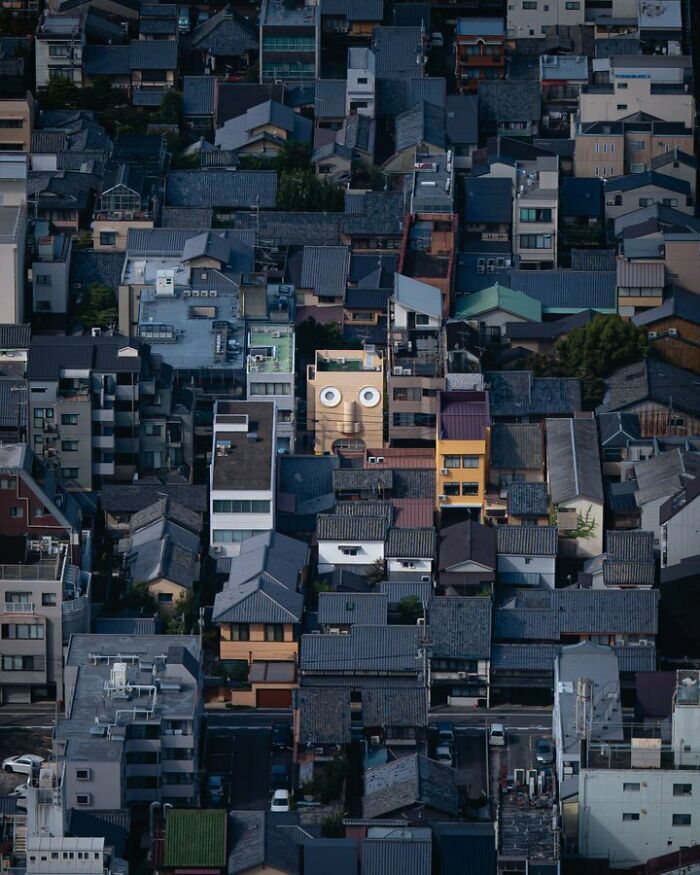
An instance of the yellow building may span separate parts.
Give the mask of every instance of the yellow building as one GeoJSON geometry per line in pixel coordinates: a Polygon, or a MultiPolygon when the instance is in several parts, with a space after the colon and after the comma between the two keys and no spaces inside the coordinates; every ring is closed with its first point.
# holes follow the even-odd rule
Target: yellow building
{"type": "Polygon", "coordinates": [[[490,422],[488,393],[476,391],[445,391],[440,394],[438,404],[436,450],[436,499],[438,508],[442,511],[454,511],[477,512],[482,515],[488,480],[488,463],[490,432],[490,422]]]}
{"type": "Polygon", "coordinates": [[[307,429],[315,433],[314,451],[318,454],[331,453],[341,449],[364,449],[368,447],[380,447],[384,445],[384,360],[372,350],[317,350],[315,364],[307,366],[307,429]]]}

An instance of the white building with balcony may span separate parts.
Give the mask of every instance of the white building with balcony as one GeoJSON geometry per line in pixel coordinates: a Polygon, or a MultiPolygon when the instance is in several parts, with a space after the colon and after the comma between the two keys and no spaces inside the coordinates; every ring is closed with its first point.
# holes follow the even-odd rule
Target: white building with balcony
{"type": "Polygon", "coordinates": [[[291,326],[268,324],[253,324],[248,332],[248,351],[246,366],[247,400],[257,402],[270,401],[274,403],[276,423],[276,447],[278,452],[289,453],[294,452],[295,430],[295,364],[294,331],[291,326]]]}
{"type": "Polygon", "coordinates": [[[375,117],[376,86],[375,81],[375,55],[371,49],[364,47],[349,47],[348,52],[346,96],[346,117],[355,113],[371,118],[375,117]]]}
{"type": "Polygon", "coordinates": [[[557,267],[558,193],[559,179],[558,157],[537,157],[534,169],[517,168],[515,182],[515,197],[513,203],[513,253],[520,258],[521,267],[547,269],[557,267]]]}

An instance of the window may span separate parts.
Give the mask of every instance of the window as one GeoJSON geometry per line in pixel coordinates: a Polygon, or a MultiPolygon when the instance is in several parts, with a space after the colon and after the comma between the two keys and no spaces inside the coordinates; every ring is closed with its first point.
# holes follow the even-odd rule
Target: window
{"type": "Polygon", "coordinates": [[[37,274],[35,278],[35,284],[39,286],[51,286],[51,279],[52,281],[51,275],[41,274],[37,274]]]}
{"type": "Polygon", "coordinates": [[[631,152],[635,152],[644,151],[646,145],[644,141],[630,141],[629,148],[631,152]]]}
{"type": "Polygon", "coordinates": [[[312,36],[291,36],[293,35],[275,37],[265,35],[263,38],[263,51],[272,52],[306,52],[313,53],[315,50],[315,38],[312,36]]]}
{"type": "Polygon", "coordinates": [[[55,592],[46,592],[42,594],[42,606],[55,606],[57,603],[57,596],[55,592]]]}
{"type": "Polygon", "coordinates": [[[638,821],[640,820],[640,814],[637,812],[622,812],[622,818],[623,822],[638,821]]]}
{"type": "Polygon", "coordinates": [[[63,478],[69,480],[78,478],[79,474],[79,469],[74,467],[65,467],[61,469],[61,473],[63,478]]]}
{"type": "Polygon", "coordinates": [[[44,626],[39,624],[2,624],[2,639],[11,640],[43,640],[45,635],[44,630],[44,626]]]}
{"type": "Polygon", "coordinates": [[[35,308],[37,312],[48,312],[52,311],[52,306],[50,301],[45,301],[37,300],[35,303],[35,308]]]}
{"type": "Polygon", "coordinates": [[[213,513],[240,514],[260,514],[269,513],[271,504],[269,500],[255,500],[246,499],[242,500],[213,500],[213,513]]]}
{"type": "Polygon", "coordinates": [[[265,642],[282,642],[284,639],[284,630],[282,624],[265,624],[265,642]]]}
{"type": "Polygon", "coordinates": [[[230,631],[231,629],[231,641],[250,641],[250,632],[248,624],[231,624],[230,631]]]}
{"type": "Polygon", "coordinates": [[[290,383],[251,383],[250,391],[251,395],[291,395],[292,393],[290,383]]]}
{"type": "Polygon", "coordinates": [[[640,173],[645,171],[645,164],[641,163],[630,163],[630,173],[640,173]]]}
{"type": "Polygon", "coordinates": [[[21,129],[23,126],[23,120],[19,119],[0,119],[0,129],[21,129]]]}
{"type": "Polygon", "coordinates": [[[339,549],[342,554],[348,556],[355,556],[358,554],[359,548],[353,545],[347,545],[345,546],[339,546],[339,549]]]}
{"type": "Polygon", "coordinates": [[[395,387],[393,390],[393,399],[396,401],[419,401],[421,397],[421,393],[420,388],[414,387],[395,387]]]}
{"type": "Polygon", "coordinates": [[[80,781],[87,781],[91,779],[91,769],[76,769],[76,779],[80,781]]]}
{"type": "Polygon", "coordinates": [[[617,110],[619,111],[623,111],[628,109],[628,105],[626,104],[617,104],[617,110]]]}
{"type": "Polygon", "coordinates": [[[452,496],[459,496],[460,492],[460,487],[459,483],[453,483],[447,482],[442,485],[442,489],[445,495],[452,496]]]}
{"type": "Polygon", "coordinates": [[[162,425],[158,424],[150,423],[145,423],[145,436],[161,436],[162,432],[162,425]]]}
{"type": "Polygon", "coordinates": [[[166,592],[159,592],[157,595],[157,599],[159,604],[172,604],[173,600],[173,594],[166,592]]]}
{"type": "Polygon", "coordinates": [[[24,514],[23,508],[15,506],[10,508],[10,518],[22,518],[24,514]]]}
{"type": "Polygon", "coordinates": [[[43,656],[26,655],[26,656],[19,655],[15,656],[6,655],[2,657],[2,667],[3,671],[43,671],[45,668],[45,661],[43,656]]]}
{"type": "Polygon", "coordinates": [[[524,10],[537,10],[537,2],[534,0],[524,0],[522,6],[524,10]]]}
{"type": "Polygon", "coordinates": [[[81,805],[89,805],[91,801],[91,794],[76,794],[76,804],[81,805]]]}
{"type": "Polygon", "coordinates": [[[523,249],[552,249],[552,235],[520,235],[520,247],[523,249]]]}
{"type": "Polygon", "coordinates": [[[436,419],[435,414],[430,414],[418,412],[402,412],[400,413],[394,412],[392,418],[392,425],[395,427],[421,427],[434,428],[436,419]]]}
{"type": "Polygon", "coordinates": [[[677,207],[678,205],[678,199],[676,198],[664,198],[663,201],[663,205],[669,207],[677,207]]]}
{"type": "Polygon", "coordinates": [[[117,235],[116,232],[110,231],[104,231],[99,233],[99,242],[101,246],[112,246],[116,244],[117,235]]]}
{"type": "Polygon", "coordinates": [[[566,10],[580,10],[580,2],[577,0],[569,0],[565,5],[566,10]]]}
{"type": "Polygon", "coordinates": [[[69,56],[69,46],[66,44],[55,44],[51,45],[51,43],[48,47],[49,53],[49,57],[56,58],[56,57],[65,58],[69,56]]]}
{"type": "Polygon", "coordinates": [[[628,88],[628,84],[626,83],[617,83],[617,86],[618,90],[627,90],[628,88]]]}
{"type": "Polygon", "coordinates": [[[44,506],[33,507],[32,514],[33,517],[38,518],[45,516],[47,514],[47,510],[44,506]]]}
{"type": "Polygon", "coordinates": [[[675,826],[683,826],[681,827],[691,826],[691,814],[681,813],[673,814],[672,819],[672,825],[675,826]]]}
{"type": "Polygon", "coordinates": [[[67,452],[77,452],[79,448],[79,441],[75,440],[65,440],[61,442],[61,447],[62,451],[67,452]]]}
{"type": "Polygon", "coordinates": [[[692,796],[692,784],[681,783],[679,784],[673,784],[673,796],[692,796]]]}
{"type": "Polygon", "coordinates": [[[14,604],[18,603],[32,603],[32,594],[29,592],[8,591],[5,595],[4,602],[14,604]]]}
{"type": "Polygon", "coordinates": [[[213,530],[213,543],[239,543],[251,537],[264,533],[264,530],[244,530],[213,530]]]}
{"type": "Polygon", "coordinates": [[[641,787],[640,783],[636,782],[624,782],[623,785],[623,792],[636,792],[640,791],[640,787],[641,787]]]}
{"type": "Polygon", "coordinates": [[[466,455],[462,457],[462,467],[474,469],[479,467],[479,456],[473,455],[466,455]]]}
{"type": "Polygon", "coordinates": [[[430,320],[428,315],[424,314],[416,313],[415,316],[415,324],[424,326],[429,324],[430,320]]]}
{"type": "Polygon", "coordinates": [[[366,77],[358,77],[357,80],[358,84],[368,84],[368,78],[366,77]]]}
{"type": "Polygon", "coordinates": [[[473,496],[479,494],[479,484],[471,482],[462,482],[462,496],[473,496]]]}
{"type": "Polygon", "coordinates": [[[639,198],[639,206],[641,207],[645,207],[653,205],[655,202],[653,198],[639,198]]]}
{"type": "Polygon", "coordinates": [[[552,218],[552,210],[549,208],[538,209],[534,208],[520,208],[520,222],[551,222],[552,218]]]}
{"type": "Polygon", "coordinates": [[[61,419],[61,425],[78,425],[78,414],[62,414],[61,419]]]}
{"type": "Polygon", "coordinates": [[[443,467],[449,469],[453,469],[461,467],[461,457],[458,455],[444,455],[443,458],[443,467]]]}
{"type": "Polygon", "coordinates": [[[14,479],[8,479],[4,478],[0,480],[0,489],[14,489],[15,483],[14,479]]]}

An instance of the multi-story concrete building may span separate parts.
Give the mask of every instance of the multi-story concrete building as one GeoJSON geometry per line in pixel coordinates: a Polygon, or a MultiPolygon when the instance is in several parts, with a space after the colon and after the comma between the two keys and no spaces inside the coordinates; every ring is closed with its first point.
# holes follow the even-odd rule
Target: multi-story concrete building
{"type": "Polygon", "coordinates": [[[618,121],[635,113],[643,113],[668,122],[678,122],[693,130],[695,117],[695,103],[691,88],[687,83],[656,83],[644,74],[636,74],[618,71],[613,69],[610,74],[611,83],[584,86],[580,93],[577,120],[583,124],[606,121],[618,121]]]}
{"type": "Polygon", "coordinates": [[[512,39],[518,39],[541,38],[547,31],[548,27],[558,28],[584,25],[585,0],[554,0],[548,3],[543,3],[539,0],[523,0],[523,2],[508,4],[507,23],[507,38],[512,39]]]}
{"type": "Polygon", "coordinates": [[[0,274],[3,278],[3,292],[0,298],[0,322],[6,324],[15,324],[23,322],[25,317],[25,245],[27,220],[26,215],[26,208],[23,204],[15,206],[0,206],[0,274]]]}
{"type": "Polygon", "coordinates": [[[87,8],[82,11],[63,15],[56,14],[47,10],[43,13],[38,26],[35,39],[36,84],[39,89],[45,88],[54,78],[65,78],[77,85],[82,85],[82,58],[86,40],[85,27],[87,8]]]}
{"type": "Polygon", "coordinates": [[[376,67],[374,54],[371,49],[364,47],[350,47],[348,53],[346,95],[346,117],[355,113],[371,118],[375,118],[376,83],[375,78],[376,67]]]}
{"type": "Polygon", "coordinates": [[[16,151],[0,152],[0,186],[1,206],[5,207],[14,206],[21,206],[27,204],[27,184],[29,164],[27,154],[16,151]]]}
{"type": "Polygon", "coordinates": [[[378,355],[373,346],[366,346],[364,350],[316,350],[315,363],[307,368],[307,429],[315,435],[314,451],[319,454],[332,453],[340,449],[360,449],[384,446],[384,360],[378,355]]]}
{"type": "Polygon", "coordinates": [[[242,541],[273,529],[275,517],[275,494],[277,447],[275,407],[273,401],[216,401],[214,409],[212,457],[210,469],[210,498],[211,548],[216,555],[237,555],[242,541]]]}
{"type": "Polygon", "coordinates": [[[259,22],[260,66],[260,82],[266,83],[289,80],[313,80],[320,76],[320,5],[297,2],[286,4],[272,0],[265,0],[262,5],[259,22]]]}
{"type": "Polygon", "coordinates": [[[36,237],[35,257],[32,266],[32,274],[33,310],[36,315],[63,314],[68,313],[69,295],[69,277],[72,243],[70,236],[62,234],[48,234],[36,237]]]}
{"type": "MultiPolygon", "coordinates": [[[[2,665],[0,699],[2,703],[29,703],[40,698],[63,699],[63,648],[73,634],[87,632],[90,626],[90,577],[71,564],[69,549],[65,546],[57,546],[48,538],[45,550],[30,553],[24,564],[5,564],[0,566],[0,620],[2,627],[0,651],[2,665]]],[[[20,498],[15,507],[22,508],[24,503],[20,498]]]]}
{"type": "Polygon", "coordinates": [[[488,393],[480,391],[445,391],[438,395],[436,446],[436,503],[441,511],[457,512],[463,517],[481,517],[488,482],[488,460],[490,436],[490,419],[488,393]]]}
{"type": "Polygon", "coordinates": [[[31,137],[33,129],[34,107],[34,99],[28,92],[24,97],[5,97],[0,100],[0,151],[18,151],[29,153],[31,144],[31,137]]]}
{"type": "Polygon", "coordinates": [[[679,670],[676,674],[676,689],[673,697],[671,741],[633,730],[631,739],[615,743],[591,741],[586,746],[579,777],[578,840],[579,854],[587,859],[604,858],[612,868],[622,869],[644,864],[651,858],[671,854],[694,844],[700,812],[700,673],[696,670],[679,670]]]}
{"type": "Polygon", "coordinates": [[[56,724],[54,739],[54,755],[65,764],[64,785],[66,807],[84,811],[120,809],[135,803],[166,802],[180,806],[195,806],[199,798],[199,772],[198,768],[201,679],[199,637],[174,635],[109,637],[77,634],[71,637],[65,657],[65,711],[56,724]]]}
{"type": "Polygon", "coordinates": [[[294,329],[286,325],[261,324],[251,323],[248,334],[248,352],[246,364],[247,386],[246,396],[249,401],[270,401],[274,403],[276,419],[276,447],[278,452],[294,452],[296,395],[295,390],[295,362],[294,329]]]}
{"type": "Polygon", "coordinates": [[[519,257],[521,266],[536,267],[542,269],[555,268],[557,263],[558,193],[559,177],[557,157],[538,157],[534,171],[518,168],[515,184],[515,195],[513,207],[513,254],[519,257]]]}
{"type": "Polygon", "coordinates": [[[182,462],[182,420],[171,416],[171,377],[161,371],[140,341],[108,334],[88,337],[37,336],[31,341],[27,374],[30,387],[28,409],[30,439],[35,451],[73,487],[91,489],[104,480],[131,480],[139,472],[178,468],[182,462]]]}
{"type": "Polygon", "coordinates": [[[483,79],[503,79],[505,75],[505,30],[503,20],[498,18],[458,18],[455,33],[455,73],[458,88],[461,93],[478,94],[479,81],[483,79]]]}
{"type": "Polygon", "coordinates": [[[387,428],[391,445],[407,442],[434,443],[438,392],[445,388],[444,365],[444,349],[441,320],[442,314],[442,295],[438,289],[396,273],[394,291],[389,306],[389,329],[390,341],[388,350],[387,382],[389,423],[387,428]]]}

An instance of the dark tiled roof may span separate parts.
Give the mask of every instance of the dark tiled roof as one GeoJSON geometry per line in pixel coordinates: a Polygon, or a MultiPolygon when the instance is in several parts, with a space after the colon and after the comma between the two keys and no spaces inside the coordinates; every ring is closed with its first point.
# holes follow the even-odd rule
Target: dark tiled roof
{"type": "Polygon", "coordinates": [[[597,417],[601,446],[626,446],[630,440],[638,440],[641,436],[640,422],[637,414],[617,412],[609,413],[600,413],[597,417]]]}
{"type": "Polygon", "coordinates": [[[31,335],[31,326],[28,324],[0,324],[0,349],[6,350],[23,349],[28,349],[31,335]]]}
{"type": "Polygon", "coordinates": [[[362,875],[393,875],[398,872],[404,875],[429,875],[432,871],[432,840],[430,834],[424,836],[414,837],[392,836],[372,838],[366,838],[362,843],[362,875]]]}
{"type": "Polygon", "coordinates": [[[229,6],[225,8],[194,29],[186,40],[190,46],[199,51],[206,51],[215,56],[239,56],[250,50],[256,49],[258,44],[258,32],[256,26],[246,18],[238,13],[229,6]]]}
{"type": "Polygon", "coordinates": [[[340,80],[332,79],[320,79],[315,82],[315,119],[334,118],[344,118],[346,107],[346,95],[347,83],[345,79],[340,80]]]}
{"type": "Polygon", "coordinates": [[[365,772],[365,794],[363,800],[363,817],[368,818],[380,817],[419,802],[428,807],[450,814],[457,814],[459,806],[454,770],[428,758],[415,754],[407,757],[401,757],[386,765],[377,767],[365,772]]]}
{"type": "Polygon", "coordinates": [[[300,282],[301,287],[312,289],[318,297],[344,298],[350,262],[350,251],[348,247],[342,246],[305,246],[303,251],[302,260],[300,282]]]}
{"type": "Polygon", "coordinates": [[[333,472],[333,485],[336,490],[370,490],[374,491],[391,490],[394,484],[394,473],[392,469],[337,468],[333,472]]]}
{"type": "Polygon", "coordinates": [[[284,85],[249,83],[230,83],[219,81],[217,88],[217,125],[221,126],[227,120],[244,114],[248,109],[267,100],[274,100],[278,102],[283,102],[284,96],[284,85]]]}
{"type": "Polygon", "coordinates": [[[121,275],[125,260],[125,254],[118,252],[97,252],[85,250],[74,250],[71,255],[70,272],[70,280],[71,288],[76,290],[83,289],[94,283],[107,285],[117,293],[121,280],[121,275]]]}
{"type": "Polygon", "coordinates": [[[474,95],[449,95],[446,100],[446,128],[448,144],[453,147],[476,144],[478,140],[478,98],[474,95]]]}
{"type": "Polygon", "coordinates": [[[446,107],[446,84],[445,79],[425,76],[418,78],[384,78],[379,80],[377,94],[377,112],[379,116],[395,116],[408,110],[422,102],[426,102],[437,107],[446,107]]]}
{"type": "Polygon", "coordinates": [[[556,600],[559,610],[561,634],[607,633],[656,634],[658,623],[658,592],[654,590],[624,589],[616,590],[594,590],[571,589],[556,591],[556,600]]]}
{"type": "Polygon", "coordinates": [[[606,484],[606,500],[608,505],[613,512],[620,513],[637,513],[639,509],[637,503],[635,495],[637,484],[635,480],[629,480],[616,483],[606,484]]]}
{"type": "Polygon", "coordinates": [[[422,35],[420,27],[380,27],[373,28],[372,35],[371,47],[375,55],[376,77],[380,79],[387,78],[415,78],[417,67],[416,59],[422,51],[422,35]]]}
{"type": "Polygon", "coordinates": [[[581,249],[572,249],[571,254],[571,267],[573,271],[611,271],[615,270],[615,250],[581,249]]]}
{"type": "Polygon", "coordinates": [[[695,373],[681,369],[662,361],[647,359],[641,362],[626,366],[618,370],[605,380],[606,390],[603,401],[599,411],[608,411],[619,410],[646,400],[650,400],[660,404],[696,415],[700,414],[700,384],[695,373]]]}
{"type": "Polygon", "coordinates": [[[435,546],[436,534],[434,529],[391,528],[388,532],[385,554],[387,558],[432,558],[435,552],[435,546]]]}
{"type": "Polygon", "coordinates": [[[472,561],[489,569],[495,569],[497,560],[496,551],[496,530],[473,521],[457,522],[440,530],[439,565],[441,572],[455,565],[472,561]]]}
{"type": "Polygon", "coordinates": [[[546,424],[548,478],[552,500],[555,505],[582,497],[603,504],[604,496],[596,425],[594,419],[547,419],[546,424]]]}
{"type": "Polygon", "coordinates": [[[631,561],[654,562],[654,533],[640,530],[618,531],[607,531],[607,555],[609,559],[617,561],[631,561]]]}
{"type": "Polygon", "coordinates": [[[557,529],[553,526],[524,526],[502,525],[496,528],[497,542],[497,553],[502,554],[532,556],[556,556],[557,550],[557,529]]]}
{"type": "Polygon", "coordinates": [[[436,658],[489,659],[491,635],[491,617],[492,607],[490,598],[474,597],[463,598],[450,596],[433,598],[430,603],[429,612],[429,628],[432,641],[431,655],[436,658]]]}
{"type": "Polygon", "coordinates": [[[216,81],[213,76],[183,76],[183,110],[185,114],[194,116],[213,115],[215,111],[215,91],[216,81]]]}
{"type": "Polygon", "coordinates": [[[603,211],[603,189],[602,180],[598,178],[565,177],[561,180],[560,191],[560,202],[559,206],[562,217],[572,217],[595,218],[600,217],[603,211]]]}
{"type": "Polygon", "coordinates": [[[512,183],[510,179],[504,178],[478,177],[467,177],[464,181],[464,206],[463,221],[469,223],[478,223],[482,222],[512,224],[512,183]]]}
{"type": "Polygon", "coordinates": [[[425,101],[397,116],[395,123],[395,139],[396,151],[401,151],[405,149],[425,144],[440,149],[445,149],[446,143],[445,112],[443,108],[431,105],[425,101]]]}
{"type": "Polygon", "coordinates": [[[539,81],[508,81],[504,80],[488,81],[481,80],[479,84],[479,114],[483,120],[495,122],[523,122],[530,123],[539,121],[541,112],[541,93],[539,81]]]}
{"type": "Polygon", "coordinates": [[[295,691],[296,707],[300,714],[300,740],[302,744],[347,744],[351,738],[351,712],[349,700],[333,687],[303,687],[295,691]]]}
{"type": "Polygon", "coordinates": [[[140,356],[118,356],[119,349],[129,346],[134,346],[140,350],[141,342],[121,336],[113,336],[103,335],[97,338],[89,337],[42,336],[36,335],[31,340],[28,357],[27,376],[29,380],[57,380],[62,369],[68,368],[89,369],[101,372],[140,372],[142,364],[140,356]]]}
{"type": "Polygon", "coordinates": [[[204,207],[202,208],[182,207],[163,207],[161,219],[161,225],[165,228],[190,229],[194,230],[207,229],[211,229],[213,222],[213,209],[204,207]]]}
{"type": "Polygon", "coordinates": [[[382,0],[321,0],[321,15],[346,17],[348,21],[361,21],[366,22],[379,21],[383,20],[383,5],[382,0]]]}
{"type": "Polygon", "coordinates": [[[386,595],[378,593],[360,593],[351,595],[335,592],[321,592],[318,598],[318,625],[382,625],[387,623],[388,599],[386,595]]]}
{"type": "Polygon", "coordinates": [[[512,288],[523,292],[529,296],[540,301],[544,310],[571,312],[578,310],[591,309],[609,313],[616,311],[616,293],[617,288],[615,271],[600,271],[588,272],[584,270],[555,269],[542,271],[522,270],[511,270],[504,282],[512,288]]]}
{"type": "Polygon", "coordinates": [[[498,469],[540,469],[544,463],[542,430],[539,424],[527,424],[497,423],[492,427],[491,440],[491,467],[498,469]]]}
{"type": "Polygon", "coordinates": [[[212,618],[215,623],[262,623],[295,624],[300,622],[303,608],[303,596],[272,579],[269,575],[262,573],[257,579],[235,586],[228,586],[215,597],[212,618]]]}
{"type": "Polygon", "coordinates": [[[191,510],[202,514],[208,510],[208,491],[205,485],[173,484],[150,484],[140,483],[136,485],[114,484],[103,484],[100,494],[101,507],[108,513],[116,515],[127,514],[132,514],[157,500],[164,494],[174,501],[187,507],[191,510]]]}
{"type": "Polygon", "coordinates": [[[318,540],[363,541],[385,541],[387,525],[386,519],[375,517],[359,517],[334,514],[319,514],[317,522],[317,534],[318,540]]]}
{"type": "Polygon", "coordinates": [[[655,580],[655,564],[651,562],[631,561],[613,561],[608,559],[603,562],[603,579],[605,584],[613,586],[620,585],[641,585],[652,586],[655,580]]]}
{"type": "Polygon", "coordinates": [[[303,672],[396,672],[418,676],[419,668],[415,658],[419,630],[417,626],[354,625],[348,635],[316,635],[312,634],[302,635],[300,647],[300,667],[303,672]]]}
{"type": "Polygon", "coordinates": [[[277,185],[277,174],[273,171],[259,171],[231,170],[222,168],[201,169],[197,170],[172,171],[168,174],[166,186],[166,199],[171,206],[185,206],[239,209],[243,208],[248,209],[258,205],[263,209],[274,208],[276,203],[277,185]]]}
{"type": "Polygon", "coordinates": [[[510,371],[494,372],[487,372],[490,408],[492,416],[502,416],[513,417],[529,415],[545,415],[572,414],[582,409],[580,380],[565,378],[537,378],[529,371],[510,371]]]}
{"type": "Polygon", "coordinates": [[[91,632],[102,635],[154,635],[159,633],[159,623],[155,617],[99,617],[93,621],[91,632]]]}
{"type": "Polygon", "coordinates": [[[618,665],[620,672],[651,672],[656,670],[656,647],[647,645],[643,647],[629,646],[617,646],[613,648],[618,660],[618,665]]]}
{"type": "Polygon", "coordinates": [[[657,187],[689,196],[691,192],[690,185],[686,180],[659,173],[655,171],[645,171],[615,178],[607,181],[606,192],[627,191],[632,191],[649,186],[657,187]]]}
{"type": "Polygon", "coordinates": [[[493,644],[491,652],[491,670],[501,670],[551,672],[553,675],[554,667],[554,662],[560,650],[556,645],[516,644],[493,644]]]}
{"type": "Polygon", "coordinates": [[[549,509],[549,499],[546,483],[512,482],[508,488],[508,515],[513,516],[547,516],[549,509]]]}

